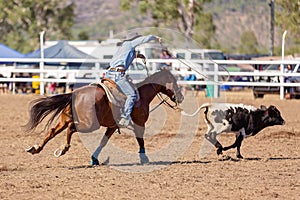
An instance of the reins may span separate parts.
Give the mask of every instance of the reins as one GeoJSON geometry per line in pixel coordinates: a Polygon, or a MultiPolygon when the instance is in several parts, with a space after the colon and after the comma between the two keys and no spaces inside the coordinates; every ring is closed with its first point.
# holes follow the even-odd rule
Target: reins
{"type": "Polygon", "coordinates": [[[155,110],[162,104],[165,102],[166,102],[164,98],[160,103],[150,110],[149,113],[150,113],[155,110]]]}
{"type": "MultiPolygon", "coordinates": [[[[166,100],[171,99],[169,97],[163,98],[161,94],[162,93],[157,93],[156,95],[161,102],[149,111],[149,113],[150,113],[155,110],[160,106],[163,104],[167,105],[168,106],[174,110],[177,110],[177,102],[174,107],[173,105],[172,105],[166,100]]],[[[147,77],[151,76],[149,74],[149,70],[147,66],[146,59],[143,59],[143,63],[144,63],[147,74],[147,77]]],[[[151,84],[153,88],[154,88],[153,84],[151,84]]]]}
{"type": "Polygon", "coordinates": [[[175,105],[172,105],[166,100],[171,99],[169,97],[163,98],[161,94],[159,92],[156,96],[162,101],[148,112],[150,112],[154,111],[156,109],[161,105],[164,104],[168,106],[174,110],[177,110],[178,109],[177,104],[178,106],[177,102],[175,105]]]}

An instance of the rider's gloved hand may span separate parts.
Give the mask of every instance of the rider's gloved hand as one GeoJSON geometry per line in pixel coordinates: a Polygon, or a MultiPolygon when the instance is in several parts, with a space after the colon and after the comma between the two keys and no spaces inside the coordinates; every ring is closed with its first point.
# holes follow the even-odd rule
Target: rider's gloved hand
{"type": "Polygon", "coordinates": [[[157,36],[156,35],[156,39],[158,43],[162,43],[162,38],[161,38],[157,36]]]}
{"type": "Polygon", "coordinates": [[[144,55],[143,54],[139,54],[138,53],[137,58],[146,59],[144,55]]]}

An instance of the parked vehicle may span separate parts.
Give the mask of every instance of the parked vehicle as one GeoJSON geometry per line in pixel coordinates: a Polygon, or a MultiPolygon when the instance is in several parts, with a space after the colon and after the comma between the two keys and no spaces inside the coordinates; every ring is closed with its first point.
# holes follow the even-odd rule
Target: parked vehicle
{"type": "MultiPolygon", "coordinates": [[[[280,87],[278,86],[254,86],[253,89],[253,94],[255,98],[263,98],[265,94],[279,94],[280,90],[280,87]]],[[[279,80],[279,76],[261,76],[259,77],[254,77],[254,81],[259,82],[266,82],[277,83],[281,80],[279,80]]],[[[270,73],[274,72],[278,73],[280,69],[280,65],[272,64],[273,65],[269,65],[265,70],[262,71],[266,72],[270,72],[270,73]]],[[[292,87],[289,89],[293,92],[292,96],[296,98],[300,98],[300,87],[292,87]]],[[[298,64],[294,65],[290,65],[292,66],[292,73],[300,73],[300,65],[298,64]]],[[[288,80],[293,83],[300,83],[300,77],[292,77],[288,80]]],[[[288,68],[287,67],[287,63],[285,66],[284,64],[284,69],[288,68]]]]}

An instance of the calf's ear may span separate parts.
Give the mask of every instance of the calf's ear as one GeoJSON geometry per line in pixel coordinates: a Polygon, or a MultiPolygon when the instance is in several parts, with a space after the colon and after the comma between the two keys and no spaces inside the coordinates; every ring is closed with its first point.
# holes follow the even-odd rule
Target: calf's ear
{"type": "Polygon", "coordinates": [[[267,107],[263,105],[262,105],[259,107],[263,110],[267,110],[267,107]]]}
{"type": "Polygon", "coordinates": [[[269,112],[270,111],[266,110],[264,112],[263,119],[262,117],[263,121],[269,120],[268,121],[270,120],[269,112]]]}
{"type": "Polygon", "coordinates": [[[271,105],[270,105],[268,109],[275,110],[277,108],[275,106],[271,105]]]}

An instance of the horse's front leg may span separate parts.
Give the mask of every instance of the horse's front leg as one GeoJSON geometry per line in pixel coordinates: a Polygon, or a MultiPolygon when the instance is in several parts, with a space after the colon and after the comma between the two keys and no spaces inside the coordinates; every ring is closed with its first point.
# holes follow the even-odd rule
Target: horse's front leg
{"type": "Polygon", "coordinates": [[[70,146],[72,134],[75,132],[77,132],[75,124],[72,122],[71,121],[68,125],[67,131],[66,144],[63,145],[54,152],[54,155],[57,157],[59,157],[65,154],[69,149],[71,145],[70,146]]]}
{"type": "Polygon", "coordinates": [[[134,131],[136,138],[137,142],[138,142],[140,149],[139,148],[139,153],[146,153],[145,150],[144,141],[144,137],[143,139],[144,135],[145,127],[141,126],[135,124],[134,127],[134,131]]]}
{"type": "Polygon", "coordinates": [[[137,142],[138,142],[139,146],[139,152],[140,162],[141,164],[148,163],[149,163],[149,159],[146,154],[144,143],[144,137],[143,139],[145,128],[144,126],[139,126],[135,124],[134,126],[134,130],[137,142]]]}
{"type": "Polygon", "coordinates": [[[103,136],[99,145],[95,150],[91,157],[91,165],[99,165],[99,162],[98,157],[100,153],[107,143],[109,139],[113,134],[116,131],[117,127],[110,128],[108,127],[106,131],[104,136],[103,136]]]}

